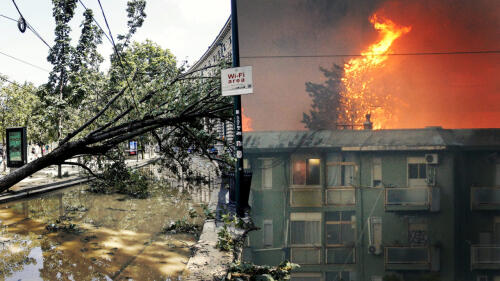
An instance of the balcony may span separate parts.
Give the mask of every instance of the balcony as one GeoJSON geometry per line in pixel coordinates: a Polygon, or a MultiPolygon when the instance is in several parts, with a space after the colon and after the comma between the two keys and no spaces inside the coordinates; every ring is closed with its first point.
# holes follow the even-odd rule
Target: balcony
{"type": "Polygon", "coordinates": [[[500,187],[471,187],[471,210],[500,210],[500,187]]]}
{"type": "Polygon", "coordinates": [[[471,268],[473,269],[500,270],[500,245],[471,245],[471,268]]]}
{"type": "Polygon", "coordinates": [[[337,247],[335,248],[326,248],[326,252],[325,254],[326,260],[326,264],[341,264],[343,265],[348,264],[352,264],[356,263],[356,252],[354,247],[337,247]]]}
{"type": "Polygon", "coordinates": [[[321,260],[321,248],[317,247],[313,248],[302,248],[294,247],[289,250],[291,251],[290,252],[291,262],[296,263],[300,265],[319,264],[320,264],[321,260]]]}
{"type": "Polygon", "coordinates": [[[356,204],[356,195],[355,197],[356,190],[353,188],[330,188],[326,190],[326,204],[328,205],[347,206],[351,206],[356,204]]]}
{"type": "Polygon", "coordinates": [[[319,188],[290,188],[290,207],[318,207],[322,206],[322,190],[319,188]]]}
{"type": "Polygon", "coordinates": [[[386,270],[416,270],[435,271],[439,271],[439,267],[440,253],[439,248],[437,248],[426,246],[392,246],[384,248],[384,257],[386,270]]]}
{"type": "Polygon", "coordinates": [[[440,205],[440,195],[439,188],[435,187],[409,187],[405,188],[385,188],[385,209],[388,211],[439,211],[440,205]]]}

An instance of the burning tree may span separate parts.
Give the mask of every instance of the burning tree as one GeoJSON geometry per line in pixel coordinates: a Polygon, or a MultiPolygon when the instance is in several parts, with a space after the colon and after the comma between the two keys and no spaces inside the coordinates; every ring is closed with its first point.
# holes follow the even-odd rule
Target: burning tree
{"type": "MultiPolygon", "coordinates": [[[[59,146],[50,153],[27,164],[0,179],[0,192],[7,189],[26,177],[48,166],[61,164],[78,165],[92,172],[90,168],[84,163],[69,162],[68,160],[76,156],[102,157],[110,161],[119,160],[120,144],[137,137],[148,135],[158,143],[165,157],[170,157],[169,164],[173,160],[182,165],[187,162],[188,154],[182,150],[189,147],[207,156],[206,148],[215,142],[216,135],[206,128],[206,118],[230,120],[232,116],[232,105],[229,98],[221,96],[219,81],[213,77],[202,77],[196,72],[185,72],[183,67],[177,68],[174,57],[167,51],[166,65],[154,68],[151,64],[145,65],[138,62],[159,60],[158,56],[137,59],[138,54],[145,56],[156,54],[165,55],[165,51],[158,51],[159,47],[146,44],[150,50],[145,52],[133,52],[138,45],[129,46],[130,37],[143,22],[145,2],[140,0],[128,1],[129,25],[129,33],[120,37],[122,43],[116,48],[118,52],[112,57],[111,79],[104,78],[98,83],[93,82],[94,87],[88,87],[91,81],[79,79],[69,87],[64,87],[64,91],[80,94],[85,98],[72,104],[70,123],[74,129],[67,129],[64,137],[60,137],[59,146]]],[[[54,90],[58,95],[60,88],[55,87],[54,90]]],[[[88,70],[80,67],[77,71],[88,70]]],[[[75,0],[65,0],[71,2],[75,0]]]]}
{"type": "Polygon", "coordinates": [[[371,45],[357,57],[350,59],[342,68],[335,64],[332,70],[320,69],[328,79],[324,85],[310,83],[306,83],[306,90],[313,99],[312,109],[309,116],[304,113],[302,122],[310,129],[336,129],[338,124],[355,127],[363,123],[366,114],[371,114],[374,119],[374,128],[380,128],[393,117],[389,108],[394,99],[388,94],[381,96],[371,89],[374,71],[381,68],[388,57],[392,43],[398,38],[411,31],[411,27],[400,27],[390,20],[374,14],[370,17],[370,21],[380,34],[381,40],[371,45]]]}

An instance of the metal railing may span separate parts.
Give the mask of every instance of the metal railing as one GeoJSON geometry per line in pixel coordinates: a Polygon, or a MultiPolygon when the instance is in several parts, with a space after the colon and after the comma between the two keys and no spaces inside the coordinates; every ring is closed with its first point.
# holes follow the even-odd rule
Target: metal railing
{"type": "Polygon", "coordinates": [[[486,208],[491,207],[496,208],[500,208],[500,187],[471,187],[471,207],[473,208],[480,209],[484,207],[486,208]]]}
{"type": "Polygon", "coordinates": [[[430,248],[426,246],[393,246],[391,247],[385,247],[384,250],[385,264],[429,264],[431,259],[430,248]]]}
{"type": "Polygon", "coordinates": [[[430,206],[432,198],[431,187],[408,187],[404,188],[385,188],[385,206],[430,206]]]}
{"type": "Polygon", "coordinates": [[[329,205],[355,205],[356,203],[356,190],[353,188],[328,188],[326,191],[326,204],[329,205]]]}
{"type": "Polygon", "coordinates": [[[500,266],[500,245],[471,245],[471,266],[486,265],[495,265],[500,266]]]}

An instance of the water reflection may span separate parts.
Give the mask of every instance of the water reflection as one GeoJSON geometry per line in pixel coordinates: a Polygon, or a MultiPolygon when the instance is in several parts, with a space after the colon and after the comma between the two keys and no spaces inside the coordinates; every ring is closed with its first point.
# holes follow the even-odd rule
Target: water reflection
{"type": "Polygon", "coordinates": [[[165,280],[169,278],[176,280],[183,270],[191,253],[190,247],[196,242],[195,236],[184,234],[161,234],[163,227],[178,219],[186,217],[190,208],[195,208],[201,214],[200,203],[208,201],[210,194],[208,189],[190,190],[192,194],[175,190],[157,190],[149,199],[135,199],[122,195],[105,195],[86,192],[84,185],[72,189],[52,194],[39,198],[0,206],[0,280],[165,280]]]}

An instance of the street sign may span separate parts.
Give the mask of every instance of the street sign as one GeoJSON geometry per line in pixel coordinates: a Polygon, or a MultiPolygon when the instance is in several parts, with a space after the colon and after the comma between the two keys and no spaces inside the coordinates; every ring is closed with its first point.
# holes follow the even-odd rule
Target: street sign
{"type": "Polygon", "coordinates": [[[252,67],[253,66],[246,66],[244,67],[238,67],[225,69],[221,70],[222,96],[232,96],[237,95],[248,94],[253,93],[252,67]]]}
{"type": "Polygon", "coordinates": [[[21,127],[17,128],[6,128],[7,150],[7,167],[12,168],[22,167],[26,163],[27,155],[26,127],[21,127]]]}

